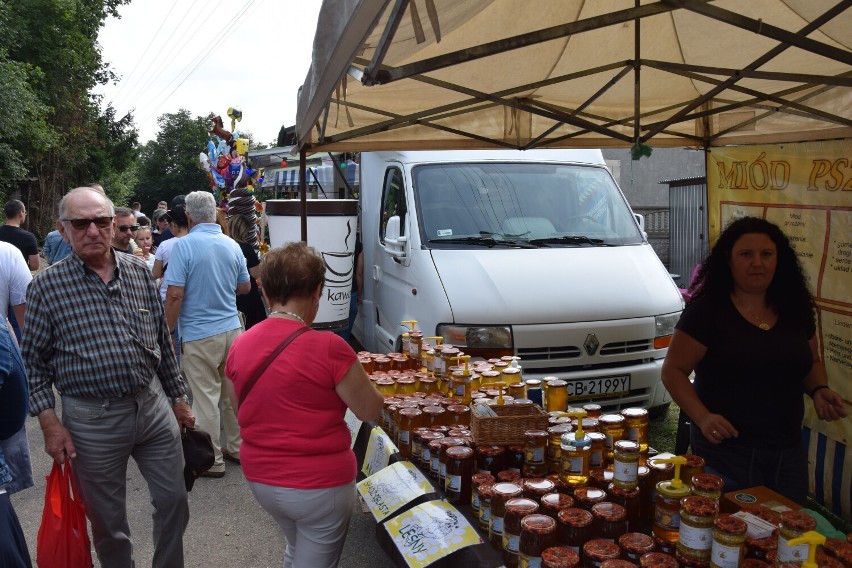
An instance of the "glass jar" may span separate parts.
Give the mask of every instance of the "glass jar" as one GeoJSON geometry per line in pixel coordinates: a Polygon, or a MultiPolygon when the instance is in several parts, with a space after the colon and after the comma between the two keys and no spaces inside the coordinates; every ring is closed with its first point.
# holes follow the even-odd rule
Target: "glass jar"
{"type": "MultiPolygon", "coordinates": [[[[410,396],[416,392],[416,380],[412,377],[404,376],[396,379],[396,394],[401,395],[410,396]]],[[[393,359],[395,361],[400,360],[404,363],[407,363],[407,359],[403,357],[393,359]]]]}
{"type": "Polygon", "coordinates": [[[546,455],[548,440],[548,435],[547,431],[541,430],[528,430],[524,432],[525,448],[525,453],[523,471],[524,477],[543,477],[547,474],[546,459],[546,455]]]}
{"type": "Polygon", "coordinates": [[[374,367],[374,372],[386,372],[390,370],[392,364],[391,359],[385,356],[379,356],[374,358],[373,357],[374,367]]]}
{"type": "Polygon", "coordinates": [[[504,469],[499,472],[497,478],[498,482],[503,482],[514,483],[518,485],[522,485],[521,473],[513,470],[504,469]]]}
{"type": "Polygon", "coordinates": [[[638,472],[640,451],[640,447],[638,443],[630,440],[620,440],[614,443],[613,482],[619,487],[625,489],[636,489],[638,486],[638,472]]]}
{"type": "Polygon", "coordinates": [[[675,558],[667,554],[660,552],[652,552],[642,556],[640,559],[639,564],[641,568],[678,568],[678,563],[675,558]]]}
{"type": "MultiPolygon", "coordinates": [[[[652,491],[653,485],[651,484],[652,478],[650,468],[646,465],[640,465],[638,469],[639,485],[639,495],[640,501],[638,523],[641,528],[635,529],[641,532],[650,533],[650,529],[651,519],[653,515],[653,506],[651,501],[649,501],[648,496],[652,491]]],[[[633,529],[631,524],[631,531],[633,529]]]]}
{"type": "Polygon", "coordinates": [[[526,399],[526,384],[523,382],[517,382],[517,383],[509,385],[509,395],[513,396],[516,399],[526,399]]]}
{"type": "Polygon", "coordinates": [[[565,380],[557,379],[549,381],[546,392],[545,411],[566,411],[568,403],[568,385],[565,380]]]}
{"type": "Polygon", "coordinates": [[[677,486],[671,481],[661,481],[656,485],[655,494],[654,518],[652,528],[653,536],[662,543],[672,545],[678,541],[678,537],[680,525],[680,502],[682,498],[690,495],[690,488],[685,484],[677,486]]]}
{"type": "Polygon", "coordinates": [[[523,445],[511,445],[506,448],[504,468],[515,471],[521,474],[523,466],[525,451],[523,445]]]}
{"type": "Polygon", "coordinates": [[[681,468],[681,479],[687,484],[691,486],[692,480],[695,475],[702,473],[704,474],[705,460],[699,456],[691,454],[685,454],[680,457],[686,458],[686,463],[681,468]]]}
{"type": "Polygon", "coordinates": [[[445,437],[442,433],[440,438],[430,440],[424,447],[424,462],[427,456],[429,459],[429,477],[435,479],[439,479],[440,467],[440,462],[441,440],[445,437]]]}
{"type": "Polygon", "coordinates": [[[544,550],[556,544],[556,521],[547,515],[535,513],[528,515],[521,520],[521,530],[519,544],[519,568],[530,568],[541,566],[541,555],[544,550]]]}
{"type": "Polygon", "coordinates": [[[396,395],[396,384],[394,380],[386,377],[384,378],[375,379],[374,384],[377,389],[379,393],[386,397],[396,395]]]}
{"type": "Polygon", "coordinates": [[[521,497],[522,493],[522,488],[512,483],[497,483],[492,486],[491,511],[491,518],[489,526],[489,540],[493,547],[502,550],[504,521],[506,510],[506,505],[509,500],[521,497]]]}
{"type": "Polygon", "coordinates": [[[620,549],[617,544],[611,541],[603,539],[594,539],[586,542],[583,546],[583,555],[584,561],[583,566],[586,568],[599,568],[604,561],[614,559],[618,559],[620,555],[620,549]]]}
{"type": "Polygon", "coordinates": [[[503,446],[486,445],[477,447],[477,471],[482,472],[489,473],[496,478],[498,474],[504,467],[504,462],[505,450],[503,446]]]}
{"type": "Polygon", "coordinates": [[[449,405],[446,409],[449,414],[449,424],[454,425],[464,425],[469,427],[470,423],[470,407],[465,404],[455,404],[453,405],[449,405]]]}
{"type": "Polygon", "coordinates": [[[596,418],[600,417],[602,413],[602,407],[598,404],[592,403],[588,403],[581,406],[582,409],[586,411],[588,418],[596,418]]]}
{"type": "Polygon", "coordinates": [[[722,514],[717,517],[714,524],[710,564],[711,568],[738,568],[744,556],[744,546],[747,529],[747,524],[742,520],[729,514],[722,514]]]}
{"type": "Polygon", "coordinates": [[[423,413],[419,408],[413,407],[406,407],[399,410],[399,426],[397,439],[398,441],[398,448],[401,456],[406,459],[410,458],[412,454],[412,431],[417,428],[421,427],[423,423],[422,417],[423,413]]]}
{"type": "Polygon", "coordinates": [[[718,513],[718,504],[710,498],[692,495],[682,499],[680,505],[680,523],[676,557],[680,563],[696,562],[705,563],[709,562],[713,538],[713,529],[715,520],[718,513]]]}
{"type": "Polygon", "coordinates": [[[502,382],[502,386],[497,387],[504,395],[508,395],[508,386],[522,381],[521,371],[519,368],[507,366],[502,368],[495,366],[495,370],[500,370],[501,374],[500,382],[502,382]]]}
{"type": "Polygon", "coordinates": [[[589,459],[589,465],[590,469],[603,468],[605,465],[605,461],[604,457],[605,453],[605,444],[606,436],[600,432],[589,432],[585,434],[592,442],[589,459]]]}
{"type": "Polygon", "coordinates": [[[745,553],[746,559],[753,559],[762,561],[770,564],[774,563],[777,554],[778,538],[778,531],[776,528],[769,537],[759,539],[746,536],[745,553]]]}
{"type": "Polygon", "coordinates": [[[633,563],[635,565],[639,565],[641,557],[655,550],[655,545],[653,539],[649,536],[645,534],[637,532],[630,532],[622,535],[618,539],[618,544],[622,551],[621,555],[623,559],[633,563]]]}
{"type": "Polygon", "coordinates": [[[431,430],[427,427],[421,426],[416,428],[412,432],[412,453],[410,461],[416,465],[420,466],[422,463],[423,441],[423,433],[431,433],[431,430]]]}
{"type": "Polygon", "coordinates": [[[562,493],[553,492],[544,495],[539,499],[542,514],[546,514],[554,519],[558,519],[558,513],[560,510],[573,507],[574,503],[574,499],[570,496],[562,493]]]}
{"type": "Polygon", "coordinates": [[[465,446],[453,446],[448,448],[446,452],[447,456],[445,484],[446,499],[450,504],[457,505],[471,501],[471,479],[474,461],[474,452],[472,448],[465,446]]]}
{"type": "Polygon", "coordinates": [[[545,478],[525,478],[523,481],[523,491],[524,497],[532,499],[538,502],[545,495],[555,491],[555,485],[552,481],[545,478]]]}
{"type": "Polygon", "coordinates": [[[393,412],[395,411],[396,405],[402,400],[395,397],[385,397],[381,415],[381,425],[385,432],[390,436],[392,435],[391,428],[393,412]]]}
{"type": "Polygon", "coordinates": [[[598,488],[587,486],[582,486],[580,487],[575,487],[573,496],[577,507],[591,512],[592,507],[596,504],[603,502],[607,499],[607,495],[605,491],[598,488]]]}
{"type": "Polygon", "coordinates": [[[489,531],[491,516],[491,510],[492,488],[494,484],[487,483],[483,483],[478,487],[479,499],[479,513],[477,518],[479,529],[487,533],[489,531]]]}
{"type": "Polygon", "coordinates": [[[544,406],[543,399],[542,382],[538,379],[529,379],[524,381],[526,385],[526,389],[527,393],[526,398],[532,401],[539,406],[544,406]]]}
{"type": "Polygon", "coordinates": [[[506,565],[514,567],[518,565],[518,559],[519,545],[521,530],[521,522],[524,517],[536,513],[539,509],[539,504],[530,499],[524,498],[513,498],[506,502],[503,526],[503,537],[502,541],[503,559],[506,565]]]}
{"type": "Polygon", "coordinates": [[[770,568],[771,564],[764,562],[760,560],[749,558],[745,558],[740,565],[740,568],[770,568]]]}
{"type": "Polygon", "coordinates": [[[632,489],[624,489],[619,487],[612,482],[607,489],[610,501],[624,507],[626,511],[627,530],[637,532],[640,524],[640,491],[638,488],[632,489]]]}
{"type": "Polygon", "coordinates": [[[471,507],[474,517],[478,518],[479,508],[479,498],[478,489],[481,484],[489,484],[493,485],[495,483],[495,479],[491,474],[478,472],[471,475],[471,507]]]}
{"type": "Polygon", "coordinates": [[[709,498],[718,503],[722,495],[724,484],[723,479],[717,475],[709,473],[703,473],[693,476],[691,485],[693,494],[709,498]]]}
{"type": "Polygon", "coordinates": [[[542,568],[577,568],[580,564],[580,560],[579,553],[568,547],[564,546],[553,546],[542,551],[542,568]]]}
{"type": "MultiPolygon", "coordinates": [[[[582,420],[582,428],[586,434],[593,432],[597,432],[601,431],[600,426],[599,418],[595,418],[583,417],[582,420]]],[[[571,423],[574,430],[576,430],[579,423],[577,418],[572,418],[571,423]]]]}
{"type": "Polygon", "coordinates": [[[619,537],[627,532],[626,509],[620,505],[610,502],[601,502],[592,506],[591,512],[595,520],[595,524],[594,535],[598,538],[616,542],[619,537]]]}
{"type": "Polygon", "coordinates": [[[778,526],[778,539],[776,560],[778,563],[791,562],[801,563],[808,559],[808,544],[803,544],[792,546],[788,545],[788,541],[803,535],[805,532],[814,530],[816,527],[816,519],[800,511],[786,511],[781,513],[780,522],[778,526]]]}
{"type": "Polygon", "coordinates": [[[470,404],[472,391],[472,375],[469,373],[465,373],[463,369],[451,372],[452,396],[458,404],[466,405],[470,404]]]}
{"type": "Polygon", "coordinates": [[[439,445],[440,449],[439,454],[439,467],[438,480],[441,487],[445,487],[446,483],[447,450],[451,447],[456,446],[467,445],[466,440],[456,437],[446,437],[439,440],[439,445]]]}
{"type": "Polygon", "coordinates": [[[600,430],[605,436],[605,462],[612,463],[614,456],[614,446],[615,442],[624,439],[625,435],[625,418],[619,414],[604,414],[598,418],[600,430]]]}
{"type": "Polygon", "coordinates": [[[404,354],[411,360],[411,368],[418,370],[421,368],[422,355],[423,337],[422,332],[416,330],[409,333],[408,351],[404,354]]]}
{"type": "Polygon", "coordinates": [[[572,507],[565,509],[559,511],[557,515],[558,529],[558,538],[559,542],[579,552],[584,543],[591,538],[594,518],[590,512],[579,508],[572,507]]]}
{"type": "Polygon", "coordinates": [[[438,392],[438,384],[437,380],[433,377],[429,376],[424,376],[419,379],[420,386],[420,390],[428,395],[438,392]]]}
{"type": "Polygon", "coordinates": [[[547,429],[548,435],[547,453],[546,460],[548,473],[559,473],[561,470],[561,439],[562,435],[571,432],[571,425],[566,423],[552,426],[547,429]]]}
{"type": "Polygon", "coordinates": [[[422,407],[422,410],[424,414],[423,424],[426,426],[431,427],[447,425],[447,412],[445,407],[439,404],[440,405],[433,405],[422,407]]]}
{"type": "Polygon", "coordinates": [[[561,471],[560,475],[564,483],[570,487],[575,487],[587,485],[589,478],[589,461],[591,446],[591,441],[587,435],[577,441],[574,432],[566,434],[562,438],[561,449],[561,471]]]}
{"type": "Polygon", "coordinates": [[[637,408],[627,408],[621,411],[621,415],[625,417],[626,438],[639,444],[641,453],[647,453],[648,449],[648,438],[649,416],[648,410],[644,408],[637,408]]]}
{"type": "Polygon", "coordinates": [[[589,476],[589,484],[600,489],[606,490],[611,485],[613,477],[613,471],[610,469],[596,468],[598,469],[590,469],[589,476]]]}

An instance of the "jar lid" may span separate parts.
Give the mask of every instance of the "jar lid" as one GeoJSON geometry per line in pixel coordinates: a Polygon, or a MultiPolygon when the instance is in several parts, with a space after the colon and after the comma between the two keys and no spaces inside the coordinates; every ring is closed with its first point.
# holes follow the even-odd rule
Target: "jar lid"
{"type": "Polygon", "coordinates": [[[767,537],[759,539],[746,536],[746,540],[747,546],[763,552],[765,554],[777,550],[778,538],[778,530],[776,529],[767,537]]]}
{"type": "Polygon", "coordinates": [[[747,524],[741,519],[728,514],[722,514],[717,517],[714,524],[715,528],[723,533],[735,536],[740,536],[745,534],[747,530],[747,524]]]}
{"type": "Polygon", "coordinates": [[[600,432],[588,432],[587,435],[593,442],[598,441],[602,442],[606,440],[606,435],[600,432]]]}
{"type": "Polygon", "coordinates": [[[557,516],[560,523],[571,527],[580,528],[588,526],[593,522],[593,517],[591,513],[583,509],[572,507],[558,511],[557,516]]]}
{"type": "Polygon", "coordinates": [[[607,496],[605,491],[598,488],[587,486],[581,486],[574,489],[574,497],[577,501],[581,501],[586,503],[593,502],[602,502],[607,496]]]}
{"type": "Polygon", "coordinates": [[[523,488],[539,495],[544,495],[551,492],[555,489],[555,484],[551,480],[544,478],[529,478],[524,480],[523,484],[523,488]]]}
{"type": "Polygon", "coordinates": [[[400,415],[402,415],[410,417],[414,417],[422,415],[422,409],[415,407],[401,407],[399,411],[400,415]]]}
{"type": "Polygon", "coordinates": [[[601,561],[609,559],[616,559],[620,554],[620,548],[616,543],[603,539],[594,539],[586,542],[583,546],[583,553],[588,558],[597,561],[601,561]]]}
{"type": "Polygon", "coordinates": [[[439,404],[430,404],[432,405],[423,406],[422,409],[424,413],[431,414],[438,414],[446,412],[445,408],[439,404]]]}
{"type": "Polygon", "coordinates": [[[434,438],[428,441],[429,448],[437,450],[440,449],[441,445],[441,440],[443,439],[443,435],[442,433],[440,438],[434,438]]]}
{"type": "Polygon", "coordinates": [[[631,454],[639,453],[640,449],[640,445],[636,442],[629,440],[619,440],[614,443],[614,450],[620,453],[624,453],[631,454]]]}
{"type": "Polygon", "coordinates": [[[587,411],[588,412],[593,412],[600,411],[602,407],[598,404],[592,403],[588,403],[590,404],[585,404],[581,407],[582,409],[587,411]]]}
{"type": "Polygon", "coordinates": [[[650,468],[644,465],[639,465],[637,473],[639,478],[641,478],[646,477],[650,475],[650,468]]]}
{"type": "Polygon", "coordinates": [[[612,495],[627,499],[637,497],[639,494],[639,489],[638,487],[631,489],[620,487],[611,481],[607,487],[607,492],[612,495]]]}
{"type": "Polygon", "coordinates": [[[467,441],[465,439],[458,437],[446,437],[439,440],[442,447],[458,446],[463,445],[467,445],[467,441]]]}
{"type": "Polygon", "coordinates": [[[548,437],[548,432],[544,430],[525,430],[524,433],[524,437],[533,439],[538,438],[544,438],[548,437]]]}
{"type": "Polygon", "coordinates": [[[488,483],[482,483],[477,489],[478,494],[483,498],[490,499],[493,493],[492,490],[494,484],[488,483]]]}
{"type": "Polygon", "coordinates": [[[703,468],[705,465],[705,460],[701,457],[696,455],[690,454],[684,454],[680,457],[686,458],[686,463],[681,467],[692,468],[703,468]]]}
{"type": "Polygon", "coordinates": [[[767,563],[758,559],[747,558],[742,561],[740,565],[741,568],[769,568],[770,564],[767,563]]]}
{"type": "Polygon", "coordinates": [[[521,521],[521,528],[522,532],[529,532],[534,534],[545,535],[553,532],[556,527],[556,522],[552,517],[545,515],[536,513],[525,516],[521,521]]]}
{"type": "Polygon", "coordinates": [[[520,472],[513,470],[503,470],[497,473],[498,480],[502,482],[514,483],[517,485],[519,484],[514,482],[520,482],[521,476],[520,472]]]}
{"type": "Polygon", "coordinates": [[[621,424],[625,421],[625,417],[619,414],[604,414],[598,417],[600,424],[609,426],[621,424]]]}
{"type": "Polygon", "coordinates": [[[816,526],[816,519],[800,511],[786,511],[781,513],[781,518],[780,523],[791,530],[804,532],[814,530],[816,526]]]}
{"type": "Polygon", "coordinates": [[[463,413],[470,412],[470,407],[466,405],[460,404],[455,404],[447,406],[447,411],[454,413],[463,413]]]}
{"type": "Polygon", "coordinates": [[[724,485],[723,479],[717,475],[709,473],[700,473],[692,476],[692,483],[695,488],[699,490],[708,492],[715,491],[721,491],[724,485]]]}
{"type": "Polygon", "coordinates": [[[476,451],[480,454],[488,456],[495,456],[500,455],[505,453],[505,450],[503,446],[495,446],[478,446],[476,451]]]}
{"type": "Polygon", "coordinates": [[[521,495],[522,491],[521,487],[513,483],[501,482],[493,485],[492,490],[494,496],[499,496],[505,498],[512,498],[521,495]]]}
{"type": "Polygon", "coordinates": [[[560,436],[565,433],[572,432],[572,426],[568,423],[561,423],[554,426],[548,427],[547,431],[550,436],[560,436]]]}
{"type": "Polygon", "coordinates": [[[678,568],[678,563],[675,558],[667,554],[660,552],[651,552],[644,555],[640,558],[640,566],[643,568],[678,568]]]}
{"type": "Polygon", "coordinates": [[[541,380],[537,379],[526,379],[525,382],[528,388],[533,387],[531,388],[536,388],[541,386],[541,380]]]}
{"type": "Polygon", "coordinates": [[[523,399],[519,398],[512,401],[513,406],[514,405],[527,406],[531,406],[534,404],[532,400],[528,399],[523,399]]]}
{"type": "Polygon", "coordinates": [[[508,367],[503,368],[501,371],[503,375],[509,375],[520,374],[521,370],[517,368],[513,367],[508,367]]]}
{"type": "Polygon", "coordinates": [[[506,503],[506,511],[520,514],[524,516],[532,514],[537,512],[539,508],[539,504],[528,498],[519,497],[510,499],[506,503]]]}
{"type": "Polygon", "coordinates": [[[467,446],[452,446],[447,449],[447,457],[454,459],[469,459],[473,457],[473,449],[467,446]]]}
{"type": "Polygon", "coordinates": [[[635,568],[635,564],[626,560],[618,559],[608,559],[600,564],[600,568],[635,568]]]}
{"type": "Polygon", "coordinates": [[[567,382],[564,380],[560,379],[556,379],[548,382],[548,388],[558,388],[567,387],[567,382]]]}
{"type": "Polygon", "coordinates": [[[574,499],[570,496],[565,494],[555,492],[543,495],[540,500],[541,506],[550,509],[560,510],[573,507],[574,503],[574,499]]]}
{"type": "Polygon", "coordinates": [[[718,511],[718,503],[714,500],[706,497],[694,495],[682,498],[680,502],[681,511],[692,515],[704,517],[715,516],[718,511]]]}
{"type": "Polygon", "coordinates": [[[601,502],[592,506],[591,511],[594,517],[607,522],[618,522],[626,519],[626,508],[616,503],[608,502],[601,502]]]}
{"type": "Polygon", "coordinates": [[[472,483],[476,485],[480,485],[484,483],[489,483],[494,484],[495,480],[494,476],[488,473],[482,472],[478,472],[472,475],[472,483]]]}
{"type": "Polygon", "coordinates": [[[662,462],[655,458],[649,458],[647,463],[648,467],[659,472],[666,472],[674,469],[674,464],[669,462],[662,462]]]}
{"type": "Polygon", "coordinates": [[[649,413],[648,413],[647,409],[639,407],[633,407],[621,410],[621,415],[628,419],[633,419],[647,417],[649,413]]]}
{"type": "Polygon", "coordinates": [[[655,545],[652,537],[646,534],[635,532],[622,534],[618,539],[618,543],[621,548],[627,551],[638,554],[643,554],[654,551],[655,545]]]}
{"type": "Polygon", "coordinates": [[[541,554],[542,565],[551,568],[570,568],[579,566],[580,559],[578,552],[567,546],[554,546],[543,550],[541,554]]]}

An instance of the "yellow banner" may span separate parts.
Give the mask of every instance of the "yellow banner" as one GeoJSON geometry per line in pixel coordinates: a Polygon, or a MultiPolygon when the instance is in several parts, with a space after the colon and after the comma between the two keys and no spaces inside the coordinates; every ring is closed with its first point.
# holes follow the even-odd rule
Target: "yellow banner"
{"type": "Polygon", "coordinates": [[[476,531],[459,511],[445,501],[431,501],[417,506],[387,521],[384,526],[409,567],[414,568],[422,568],[462,548],[483,543],[476,531]]]}
{"type": "MultiPolygon", "coordinates": [[[[709,236],[712,244],[729,221],[744,216],[762,217],[780,226],[790,240],[804,270],[817,304],[819,340],[831,387],[848,401],[852,400],[852,139],[836,141],[760,146],[714,148],[708,152],[707,169],[709,236]]],[[[828,423],[816,419],[810,399],[806,397],[806,425],[847,445],[852,437],[852,418],[828,423]]]]}
{"type": "Polygon", "coordinates": [[[433,486],[411,462],[401,461],[386,467],[357,484],[357,489],[375,517],[376,521],[380,522],[398,510],[418,497],[434,491],[433,486]]]}

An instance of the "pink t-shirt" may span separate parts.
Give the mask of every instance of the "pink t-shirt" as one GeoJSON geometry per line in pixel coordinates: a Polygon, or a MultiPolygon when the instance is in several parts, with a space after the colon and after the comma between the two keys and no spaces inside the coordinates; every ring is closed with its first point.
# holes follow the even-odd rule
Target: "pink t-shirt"
{"type": "MultiPolygon", "coordinates": [[[[239,409],[238,416],[243,441],[240,452],[242,467],[246,479],[271,485],[302,489],[318,489],[338,486],[354,481],[357,471],[356,459],[351,449],[351,435],[344,420],[347,407],[334,389],[358,358],[346,341],[332,333],[312,330],[304,333],[291,342],[259,378],[239,409]]],[[[268,318],[237,337],[229,351],[224,374],[233,382],[238,395],[243,392],[247,380],[275,348],[302,324],[287,319],[268,318]]]]}

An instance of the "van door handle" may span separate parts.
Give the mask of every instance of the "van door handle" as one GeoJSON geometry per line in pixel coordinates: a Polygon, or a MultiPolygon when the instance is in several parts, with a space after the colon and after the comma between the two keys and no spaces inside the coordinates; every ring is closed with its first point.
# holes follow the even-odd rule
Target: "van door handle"
{"type": "Polygon", "coordinates": [[[373,269],[373,280],[378,281],[381,279],[382,274],[382,270],[380,266],[374,264],[373,269]]]}

